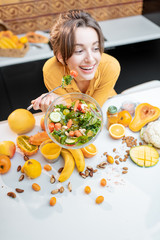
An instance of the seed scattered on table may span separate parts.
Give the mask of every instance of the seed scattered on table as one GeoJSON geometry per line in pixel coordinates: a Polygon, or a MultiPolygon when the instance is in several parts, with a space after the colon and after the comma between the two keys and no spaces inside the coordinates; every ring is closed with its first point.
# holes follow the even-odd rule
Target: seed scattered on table
{"type": "Polygon", "coordinates": [[[128,170],[128,167],[123,167],[123,170],[128,170]]]}
{"type": "Polygon", "coordinates": [[[25,191],[24,190],[19,188],[17,188],[15,189],[17,193],[21,193],[25,191]]]}
{"type": "Polygon", "coordinates": [[[70,181],[67,186],[68,186],[68,189],[70,193],[72,190],[72,186],[70,181]]]}
{"type": "Polygon", "coordinates": [[[16,198],[16,194],[13,192],[8,192],[7,195],[12,198],[16,198]]]}
{"type": "Polygon", "coordinates": [[[63,171],[63,167],[62,167],[58,169],[58,173],[61,173],[63,171]]]}
{"type": "Polygon", "coordinates": [[[24,178],[24,174],[23,174],[19,177],[19,181],[22,181],[24,178]]]}
{"type": "Polygon", "coordinates": [[[55,189],[51,191],[51,194],[57,194],[59,191],[59,189],[55,189]]]}
{"type": "Polygon", "coordinates": [[[56,179],[55,179],[54,175],[51,175],[50,182],[51,184],[55,183],[56,179]]]}
{"type": "Polygon", "coordinates": [[[63,193],[64,191],[64,187],[62,185],[59,190],[60,193],[63,193]]]}
{"type": "Polygon", "coordinates": [[[21,166],[20,164],[17,168],[17,172],[19,172],[21,170],[21,166]]]}
{"type": "Polygon", "coordinates": [[[119,161],[117,160],[114,162],[118,165],[119,165],[119,161]]]}

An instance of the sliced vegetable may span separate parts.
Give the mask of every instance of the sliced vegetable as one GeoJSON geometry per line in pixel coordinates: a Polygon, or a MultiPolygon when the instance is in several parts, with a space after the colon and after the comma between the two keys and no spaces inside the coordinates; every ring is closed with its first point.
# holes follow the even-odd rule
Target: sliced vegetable
{"type": "Polygon", "coordinates": [[[72,145],[76,143],[75,139],[70,138],[66,138],[65,143],[69,144],[67,145],[72,145]]]}
{"type": "Polygon", "coordinates": [[[56,112],[51,112],[50,117],[51,121],[55,122],[59,122],[61,119],[61,114],[60,113],[55,111],[56,112]]]}

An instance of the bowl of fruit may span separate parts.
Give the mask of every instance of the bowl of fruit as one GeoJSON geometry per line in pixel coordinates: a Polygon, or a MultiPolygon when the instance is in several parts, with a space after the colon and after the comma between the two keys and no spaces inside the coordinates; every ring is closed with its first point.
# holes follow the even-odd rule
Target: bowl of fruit
{"type": "Polygon", "coordinates": [[[45,116],[45,126],[47,133],[53,142],[64,148],[70,149],[76,149],[84,147],[92,143],[97,137],[101,131],[103,126],[103,116],[101,108],[95,99],[94,99],[88,95],[81,93],[74,92],[72,93],[68,93],[58,97],[54,100],[47,110],[45,116]]]}

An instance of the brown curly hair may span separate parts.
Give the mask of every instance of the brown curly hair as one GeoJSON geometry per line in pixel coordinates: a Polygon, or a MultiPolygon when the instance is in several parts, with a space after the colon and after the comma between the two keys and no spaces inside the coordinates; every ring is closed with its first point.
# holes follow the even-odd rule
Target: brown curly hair
{"type": "Polygon", "coordinates": [[[64,63],[66,64],[66,60],[70,58],[72,55],[75,49],[74,50],[75,42],[75,38],[74,34],[75,30],[79,27],[89,27],[93,28],[97,32],[99,40],[99,44],[100,52],[103,53],[104,49],[104,39],[101,28],[100,27],[96,20],[92,18],[90,14],[85,12],[81,10],[71,10],[64,14],[60,14],[54,25],[51,30],[50,36],[50,40],[53,50],[54,54],[57,58],[58,54],[60,54],[62,58],[64,63]]]}

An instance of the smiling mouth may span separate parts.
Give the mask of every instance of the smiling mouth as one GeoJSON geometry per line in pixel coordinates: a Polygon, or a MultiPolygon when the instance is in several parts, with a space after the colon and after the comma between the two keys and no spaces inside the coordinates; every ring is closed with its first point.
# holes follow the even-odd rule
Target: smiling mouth
{"type": "Polygon", "coordinates": [[[89,71],[94,69],[95,65],[91,65],[93,66],[85,67],[80,66],[81,69],[84,70],[89,71]]]}

